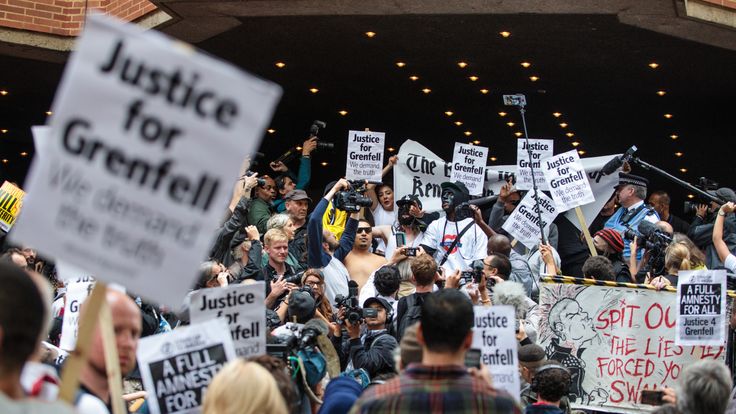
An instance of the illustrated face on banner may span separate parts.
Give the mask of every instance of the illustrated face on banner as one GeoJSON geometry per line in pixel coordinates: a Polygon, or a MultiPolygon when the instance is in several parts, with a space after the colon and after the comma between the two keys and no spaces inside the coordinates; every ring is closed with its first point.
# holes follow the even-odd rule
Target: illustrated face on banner
{"type": "Polygon", "coordinates": [[[587,312],[582,309],[577,301],[573,299],[566,298],[556,303],[550,310],[550,324],[554,332],[559,336],[561,340],[580,348],[587,342],[595,338],[597,334],[593,325],[593,321],[587,312]]]}

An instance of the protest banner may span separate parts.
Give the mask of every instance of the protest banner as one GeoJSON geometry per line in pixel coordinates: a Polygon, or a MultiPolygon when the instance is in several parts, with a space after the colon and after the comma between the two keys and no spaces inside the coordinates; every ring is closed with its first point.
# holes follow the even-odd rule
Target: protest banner
{"type": "Polygon", "coordinates": [[[570,370],[572,378],[570,397],[572,407],[610,412],[643,412],[651,410],[651,406],[642,406],[639,402],[640,391],[673,387],[684,367],[702,359],[725,361],[726,351],[724,346],[680,346],[675,343],[675,328],[677,321],[677,296],[674,292],[612,286],[540,283],[540,310],[539,343],[545,349],[548,358],[559,362],[570,370]]]}
{"type": "Polygon", "coordinates": [[[541,160],[548,158],[553,156],[553,151],[554,141],[550,139],[528,139],[528,148],[527,145],[527,139],[522,138],[517,140],[517,180],[515,185],[517,189],[524,190],[532,189],[535,181],[539,190],[548,191],[550,190],[541,170],[541,160]],[[534,170],[534,179],[532,179],[532,166],[534,170]],[[532,160],[528,159],[531,151],[532,160]]]}
{"type": "Polygon", "coordinates": [[[24,191],[8,181],[5,181],[0,188],[0,228],[2,231],[9,232],[14,225],[21,210],[25,193],[24,191]]]}
{"type": "Polygon", "coordinates": [[[465,184],[469,191],[469,195],[479,195],[483,192],[485,177],[486,162],[488,151],[487,147],[476,146],[471,144],[455,143],[453,154],[451,181],[459,181],[465,184]]]}
{"type": "MultiPolygon", "coordinates": [[[[441,193],[440,183],[450,180],[451,168],[452,164],[448,163],[421,144],[413,140],[406,140],[401,146],[398,153],[398,161],[394,168],[394,186],[395,198],[399,199],[406,195],[416,195],[421,201],[426,212],[441,211],[440,197],[441,193]]],[[[617,155],[608,155],[597,157],[581,159],[595,197],[595,201],[580,207],[587,222],[592,222],[598,214],[605,203],[614,192],[614,187],[618,181],[617,174],[605,175],[600,172],[604,165],[617,155]]],[[[495,165],[486,167],[486,178],[483,196],[498,194],[501,187],[509,178],[515,176],[517,167],[513,165],[495,165]]],[[[574,211],[568,211],[564,216],[573,224],[582,230],[574,211]]]]}
{"type": "Polygon", "coordinates": [[[472,347],[481,350],[481,363],[488,366],[492,377],[494,386],[507,392],[519,402],[520,398],[520,381],[518,363],[518,345],[515,332],[516,322],[515,309],[511,306],[493,306],[489,307],[474,306],[474,322],[472,347]]]}
{"type": "Polygon", "coordinates": [[[147,398],[149,410],[152,414],[199,413],[206,390],[212,379],[226,363],[236,357],[227,323],[224,319],[213,319],[208,321],[178,328],[168,333],[145,337],[140,340],[137,354],[138,364],[145,389],[148,394],[147,398]]]}
{"type": "Polygon", "coordinates": [[[676,345],[690,346],[697,345],[723,345],[726,340],[726,270],[706,270],[682,271],[678,272],[677,297],[677,308],[676,345]]]}
{"type": "Polygon", "coordinates": [[[155,302],[177,307],[196,277],[197,266],[211,245],[211,229],[216,227],[228,202],[241,160],[256,150],[281,92],[278,86],[252,76],[155,31],[145,30],[133,24],[122,24],[103,16],[90,16],[69,61],[56,96],[47,152],[32,164],[27,191],[34,194],[24,208],[11,237],[17,242],[33,245],[44,254],[66,260],[109,282],[117,282],[155,302]]]}
{"type": "Polygon", "coordinates": [[[248,285],[231,285],[225,288],[200,289],[192,295],[190,303],[190,318],[192,323],[203,322],[211,319],[224,318],[228,323],[237,356],[245,358],[265,354],[267,330],[263,305],[265,301],[265,282],[259,282],[248,285]]]}
{"type": "Polygon", "coordinates": [[[542,171],[549,187],[551,195],[559,210],[564,211],[595,201],[595,199],[584,168],[575,149],[546,159],[542,160],[542,171]]]}
{"type": "Polygon", "coordinates": [[[78,334],[80,312],[81,306],[91,293],[94,287],[94,278],[87,276],[83,276],[73,279],[65,280],[66,290],[65,297],[64,312],[62,324],[62,331],[59,346],[63,351],[73,351],[76,345],[78,334]]]}
{"type": "Polygon", "coordinates": [[[383,158],[385,138],[385,133],[381,132],[349,130],[348,138],[346,172],[346,178],[349,180],[365,180],[378,182],[382,181],[383,158]]]}
{"type": "Polygon", "coordinates": [[[545,236],[549,236],[549,228],[552,222],[557,217],[557,210],[554,201],[540,191],[538,193],[538,205],[535,201],[534,193],[530,190],[520,202],[516,209],[512,212],[502,226],[510,235],[530,249],[532,249],[540,243],[542,234],[540,228],[544,228],[545,236]],[[538,211],[541,212],[541,217],[542,223],[540,227],[538,211]]]}

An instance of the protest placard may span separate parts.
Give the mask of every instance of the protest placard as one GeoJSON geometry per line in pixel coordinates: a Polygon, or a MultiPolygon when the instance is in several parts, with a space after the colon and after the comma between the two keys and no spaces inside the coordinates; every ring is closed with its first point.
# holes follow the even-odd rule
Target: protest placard
{"type": "Polygon", "coordinates": [[[20,212],[25,194],[24,191],[8,181],[5,181],[0,188],[0,229],[8,233],[12,227],[13,227],[20,212]]]}
{"type": "Polygon", "coordinates": [[[459,181],[465,184],[469,191],[470,195],[479,195],[483,192],[486,170],[486,163],[488,151],[487,147],[476,146],[471,144],[455,143],[453,154],[451,181],[459,181]]]}
{"type": "Polygon", "coordinates": [[[726,338],[726,270],[706,270],[682,271],[678,272],[677,297],[677,309],[676,344],[688,346],[697,345],[724,345],[726,338]]]}
{"type": "Polygon", "coordinates": [[[594,201],[595,199],[583,166],[576,150],[573,150],[542,160],[542,170],[550,190],[552,197],[555,201],[560,211],[565,211],[594,201]]]}
{"type": "Polygon", "coordinates": [[[30,168],[28,192],[34,194],[25,205],[12,236],[18,242],[33,245],[46,255],[66,260],[107,281],[119,283],[153,301],[177,307],[193,283],[198,263],[205,257],[212,239],[211,229],[216,228],[228,202],[241,160],[256,150],[281,92],[278,86],[252,76],[155,31],[147,31],[133,24],[122,24],[102,16],[90,16],[67,66],[54,103],[48,149],[30,168]]]}
{"type": "Polygon", "coordinates": [[[492,377],[494,386],[506,391],[518,401],[520,401],[520,380],[518,366],[518,344],[515,333],[516,322],[515,309],[511,306],[493,306],[489,307],[474,306],[474,322],[472,347],[481,350],[481,363],[488,366],[492,377]]]}
{"type": "Polygon", "coordinates": [[[178,328],[170,332],[143,338],[139,342],[137,354],[138,364],[145,389],[148,394],[147,398],[149,410],[152,414],[199,413],[206,390],[212,379],[225,364],[236,357],[227,323],[224,319],[213,319],[208,321],[178,328]]]}
{"type": "Polygon", "coordinates": [[[349,180],[367,180],[376,182],[382,180],[383,157],[385,138],[385,133],[381,132],[365,131],[358,131],[350,130],[348,136],[346,172],[346,178],[349,180]]]}
{"type": "Polygon", "coordinates": [[[501,227],[511,235],[531,250],[541,242],[541,236],[538,211],[541,213],[542,227],[544,228],[545,236],[549,236],[549,229],[550,225],[557,215],[557,210],[554,201],[540,191],[538,193],[539,209],[536,204],[533,191],[529,191],[520,202],[516,208],[509,216],[501,227]]]}
{"type": "Polygon", "coordinates": [[[558,361],[570,370],[572,378],[570,397],[572,407],[610,412],[648,412],[652,407],[639,404],[640,390],[674,387],[683,368],[701,359],[725,361],[726,351],[724,346],[681,346],[676,344],[675,332],[677,321],[677,296],[674,292],[607,286],[593,286],[551,283],[540,283],[540,320],[538,342],[546,351],[547,358],[558,361]]]}
{"type": "Polygon", "coordinates": [[[206,321],[211,319],[222,318],[226,320],[229,326],[237,357],[247,357],[265,354],[267,328],[265,322],[265,313],[263,304],[265,300],[265,282],[258,282],[250,285],[231,285],[225,288],[200,289],[192,295],[190,303],[190,318],[193,323],[206,321]]]}
{"type": "Polygon", "coordinates": [[[64,310],[61,336],[59,346],[62,350],[71,351],[75,349],[78,333],[80,311],[82,303],[88,298],[94,287],[94,278],[82,276],[74,279],[69,279],[65,281],[66,288],[64,310]]]}
{"type": "Polygon", "coordinates": [[[516,188],[522,190],[528,190],[533,188],[534,181],[536,181],[537,188],[546,191],[550,190],[545,180],[541,167],[541,160],[548,158],[553,156],[553,149],[554,141],[550,139],[528,139],[528,145],[526,139],[522,138],[517,140],[517,180],[515,184],[516,188]],[[532,166],[534,170],[534,180],[532,180],[532,166]],[[532,159],[529,159],[530,150],[532,159]]]}

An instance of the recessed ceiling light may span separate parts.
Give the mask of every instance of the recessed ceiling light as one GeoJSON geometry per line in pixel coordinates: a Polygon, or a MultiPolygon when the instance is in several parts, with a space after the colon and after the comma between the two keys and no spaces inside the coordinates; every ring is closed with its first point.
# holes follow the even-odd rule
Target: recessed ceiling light
{"type": "Polygon", "coordinates": [[[558,125],[562,128],[566,128],[568,125],[567,123],[563,122],[558,125]]]}
{"type": "Polygon", "coordinates": [[[328,164],[328,163],[323,161],[322,163],[321,161],[321,165],[323,166],[327,166],[328,164]]]}
{"type": "Polygon", "coordinates": [[[279,68],[283,68],[287,65],[283,62],[280,61],[275,63],[275,66],[279,68]]]}
{"type": "Polygon", "coordinates": [[[659,90],[656,92],[658,96],[664,96],[666,93],[667,92],[663,90],[659,90]]]}
{"type": "Polygon", "coordinates": [[[655,69],[659,67],[659,63],[658,65],[656,62],[652,62],[648,64],[649,67],[653,69],[655,69]]]}
{"type": "Polygon", "coordinates": [[[489,89],[483,88],[479,90],[481,91],[480,92],[483,94],[487,94],[489,93],[489,89]]]}
{"type": "Polygon", "coordinates": [[[346,116],[348,113],[348,111],[344,110],[340,110],[338,113],[342,116],[346,116]]]}
{"type": "Polygon", "coordinates": [[[677,153],[676,151],[674,155],[678,157],[682,157],[684,155],[683,153],[678,151],[677,153]]]}
{"type": "Polygon", "coordinates": [[[8,159],[2,159],[2,163],[5,164],[9,163],[8,162],[8,159]]]}
{"type": "Polygon", "coordinates": [[[580,142],[576,141],[575,141],[570,144],[574,147],[576,147],[580,145],[580,142]]]}
{"type": "Polygon", "coordinates": [[[497,157],[493,156],[491,158],[490,156],[490,161],[494,161],[493,162],[497,161],[497,157]]]}
{"type": "Polygon", "coordinates": [[[685,168],[680,168],[679,171],[683,173],[686,173],[687,171],[687,169],[685,168]]]}
{"type": "Polygon", "coordinates": [[[511,35],[511,33],[507,31],[502,31],[498,33],[502,36],[502,37],[507,38],[511,35]]]}
{"type": "Polygon", "coordinates": [[[473,75],[471,76],[469,76],[469,80],[474,81],[474,82],[478,80],[479,78],[477,76],[473,75]]]}
{"type": "Polygon", "coordinates": [[[472,143],[476,145],[478,145],[482,142],[479,140],[474,140],[472,143]]]}
{"type": "Polygon", "coordinates": [[[8,129],[0,129],[0,132],[4,134],[8,132],[8,129]]]}
{"type": "Polygon", "coordinates": [[[54,113],[51,111],[46,111],[46,113],[45,111],[46,115],[50,116],[54,113]]]}
{"type": "Polygon", "coordinates": [[[318,93],[319,91],[319,89],[314,87],[312,88],[310,88],[309,91],[314,94],[318,93]]]}
{"type": "Polygon", "coordinates": [[[456,121],[453,123],[457,126],[459,126],[463,125],[463,122],[462,121],[456,121]]]}
{"type": "Polygon", "coordinates": [[[270,134],[272,134],[276,132],[276,130],[274,129],[269,129],[266,131],[270,134]]]}
{"type": "Polygon", "coordinates": [[[388,147],[388,152],[394,152],[395,150],[395,148],[393,147],[388,147]]]}
{"type": "Polygon", "coordinates": [[[373,38],[376,34],[376,33],[372,31],[367,31],[369,32],[365,32],[365,35],[370,38],[373,38]]]}
{"type": "Polygon", "coordinates": [[[573,137],[574,135],[574,133],[572,132],[567,132],[566,135],[568,137],[573,137]]]}
{"type": "Polygon", "coordinates": [[[680,137],[676,134],[671,134],[670,137],[671,139],[675,140],[679,138],[680,137]]]}
{"type": "Polygon", "coordinates": [[[670,119],[674,116],[671,114],[667,113],[663,115],[666,119],[670,119]]]}
{"type": "Polygon", "coordinates": [[[688,194],[687,197],[687,198],[692,199],[696,197],[692,194],[688,194]]]}
{"type": "Polygon", "coordinates": [[[0,90],[0,95],[4,96],[9,94],[10,93],[6,90],[0,90]]]}
{"type": "Polygon", "coordinates": [[[464,68],[468,66],[468,63],[464,62],[465,61],[461,61],[456,64],[461,68],[464,68]]]}
{"type": "Polygon", "coordinates": [[[502,117],[506,116],[508,114],[505,112],[499,112],[498,115],[502,117]]]}
{"type": "Polygon", "coordinates": [[[530,76],[529,79],[534,82],[538,81],[540,78],[537,76],[530,76]]]}
{"type": "Polygon", "coordinates": [[[473,135],[472,134],[472,132],[470,131],[466,131],[463,133],[467,136],[473,135]]]}
{"type": "Polygon", "coordinates": [[[558,112],[554,112],[553,115],[554,117],[558,118],[563,114],[559,112],[558,112]]]}
{"type": "Polygon", "coordinates": [[[28,153],[24,151],[25,152],[21,152],[20,155],[22,157],[24,157],[28,155],[28,153]]]}
{"type": "Polygon", "coordinates": [[[578,150],[578,154],[581,155],[585,155],[586,153],[586,151],[582,150],[578,150]]]}
{"type": "Polygon", "coordinates": [[[518,131],[513,134],[517,137],[521,137],[523,135],[522,132],[518,131]]]}
{"type": "Polygon", "coordinates": [[[427,88],[423,88],[425,89],[422,89],[422,92],[426,94],[427,94],[431,93],[431,89],[427,88]]]}
{"type": "Polygon", "coordinates": [[[406,66],[406,63],[401,61],[397,62],[396,61],[396,66],[400,68],[402,68],[406,66]]]}
{"type": "Polygon", "coordinates": [[[301,146],[297,146],[296,149],[297,151],[301,151],[302,149],[302,147],[301,146]]]}
{"type": "Polygon", "coordinates": [[[506,123],[507,126],[512,127],[516,124],[515,123],[510,121],[506,123]]]}
{"type": "Polygon", "coordinates": [[[452,116],[454,113],[455,112],[449,110],[444,112],[446,116],[447,115],[448,116],[452,116]]]}
{"type": "Polygon", "coordinates": [[[532,63],[524,61],[526,62],[522,62],[521,65],[522,67],[527,68],[531,66],[531,64],[532,63]]]}
{"type": "Polygon", "coordinates": [[[419,78],[418,76],[414,75],[410,76],[409,79],[413,81],[417,81],[419,78]]]}

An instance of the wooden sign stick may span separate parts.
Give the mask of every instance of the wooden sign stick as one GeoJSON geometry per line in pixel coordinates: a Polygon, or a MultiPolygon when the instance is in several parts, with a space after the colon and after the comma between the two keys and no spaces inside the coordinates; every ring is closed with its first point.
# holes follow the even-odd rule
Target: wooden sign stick
{"type": "Polygon", "coordinates": [[[584,216],[580,207],[575,207],[575,211],[582,230],[587,244],[591,254],[593,257],[597,256],[597,253],[584,216]]]}
{"type": "Polygon", "coordinates": [[[99,316],[99,320],[103,344],[110,397],[113,414],[127,414],[124,401],[122,397],[122,377],[120,369],[119,360],[113,322],[110,307],[103,301],[99,316]]]}
{"type": "Polygon", "coordinates": [[[79,328],[75,350],[71,352],[64,365],[59,392],[59,398],[69,404],[74,405],[76,393],[79,386],[79,381],[80,373],[88,358],[90,350],[92,338],[97,321],[97,317],[106,295],[106,285],[102,282],[97,281],[89,297],[85,302],[85,310],[79,321],[79,328]]]}

